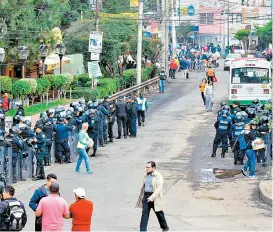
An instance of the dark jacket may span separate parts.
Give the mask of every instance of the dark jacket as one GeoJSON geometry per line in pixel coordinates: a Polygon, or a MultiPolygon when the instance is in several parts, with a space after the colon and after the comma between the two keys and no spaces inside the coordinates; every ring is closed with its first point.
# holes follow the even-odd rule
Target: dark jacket
{"type": "Polygon", "coordinates": [[[56,138],[55,136],[56,141],[59,140],[68,139],[69,135],[69,133],[68,132],[73,130],[73,126],[68,124],[61,123],[57,123],[54,128],[54,130],[56,133],[56,138]]]}
{"type": "MultiPolygon", "coordinates": [[[[9,206],[8,201],[12,202],[16,202],[16,201],[20,202],[21,207],[25,210],[24,204],[20,201],[15,198],[9,198],[9,199],[1,201],[0,204],[0,218],[1,216],[0,223],[0,231],[9,231],[9,221],[7,221],[7,217],[9,217],[9,206]]],[[[25,225],[27,221],[26,212],[25,213],[22,219],[22,224],[25,225]]]]}
{"type": "Polygon", "coordinates": [[[116,109],[116,115],[117,117],[122,116],[126,116],[127,114],[127,103],[123,101],[118,101],[118,103],[117,101],[115,105],[116,109]]]}
{"type": "Polygon", "coordinates": [[[244,138],[247,144],[248,144],[247,149],[248,151],[248,149],[252,149],[252,141],[256,140],[255,139],[255,137],[251,131],[249,133],[245,133],[244,136],[244,138]]]}
{"type": "Polygon", "coordinates": [[[46,190],[45,185],[42,186],[35,190],[34,194],[33,195],[30,200],[29,205],[30,208],[34,211],[36,211],[37,208],[39,203],[42,198],[48,196],[48,194],[46,190]]]}

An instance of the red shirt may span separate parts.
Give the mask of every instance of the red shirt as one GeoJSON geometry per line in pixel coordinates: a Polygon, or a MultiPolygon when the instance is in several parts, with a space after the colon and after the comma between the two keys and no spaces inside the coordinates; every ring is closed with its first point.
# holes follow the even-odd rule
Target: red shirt
{"type": "Polygon", "coordinates": [[[173,69],[177,69],[177,65],[175,61],[172,61],[170,64],[170,68],[173,69]]]}
{"type": "Polygon", "coordinates": [[[93,203],[90,201],[85,199],[81,199],[75,202],[76,203],[71,204],[69,210],[72,216],[72,231],[90,231],[91,225],[91,219],[93,212],[93,203]]]}
{"type": "Polygon", "coordinates": [[[3,101],[3,106],[5,110],[8,110],[9,108],[9,99],[8,98],[4,98],[3,101]]]}

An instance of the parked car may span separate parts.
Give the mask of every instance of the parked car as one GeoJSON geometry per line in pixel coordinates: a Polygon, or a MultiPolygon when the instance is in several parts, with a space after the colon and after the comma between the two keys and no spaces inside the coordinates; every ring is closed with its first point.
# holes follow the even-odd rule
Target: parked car
{"type": "Polygon", "coordinates": [[[229,54],[227,55],[225,60],[224,63],[224,71],[225,71],[230,69],[230,66],[233,60],[240,58],[242,58],[241,54],[237,54],[233,53],[234,54],[229,54]]]}

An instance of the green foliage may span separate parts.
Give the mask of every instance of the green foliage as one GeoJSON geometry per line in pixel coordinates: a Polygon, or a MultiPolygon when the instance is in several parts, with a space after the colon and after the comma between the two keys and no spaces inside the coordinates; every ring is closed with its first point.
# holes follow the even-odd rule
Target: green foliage
{"type": "Polygon", "coordinates": [[[47,92],[50,88],[50,81],[48,79],[44,78],[41,78],[37,79],[37,87],[36,92],[39,96],[40,95],[44,92],[47,92]]]}
{"type": "Polygon", "coordinates": [[[37,85],[36,79],[28,78],[24,78],[20,80],[20,81],[28,83],[30,87],[30,93],[28,94],[32,94],[32,95],[36,93],[37,85]]]}
{"type": "MultiPolygon", "coordinates": [[[[65,100],[63,99],[58,101],[50,102],[47,106],[46,103],[39,104],[33,105],[35,106],[24,107],[25,113],[26,116],[30,116],[41,113],[41,112],[45,112],[47,109],[56,108],[57,106],[67,104],[73,100],[65,100]]],[[[14,110],[10,110],[7,112],[7,116],[14,116],[17,110],[18,109],[12,109],[14,110]]]]}
{"type": "Polygon", "coordinates": [[[72,83],[74,79],[74,75],[69,73],[66,73],[62,75],[62,76],[64,80],[64,85],[62,86],[66,87],[70,87],[70,86],[72,83]]]}
{"type": "Polygon", "coordinates": [[[56,90],[63,86],[64,86],[65,82],[65,77],[61,75],[45,75],[41,77],[48,79],[50,81],[50,85],[51,89],[56,90]]]}
{"type": "Polygon", "coordinates": [[[107,78],[102,78],[104,79],[99,79],[99,83],[98,84],[97,89],[99,92],[99,97],[102,98],[106,96],[111,95],[117,91],[117,79],[107,78]]]}
{"type": "Polygon", "coordinates": [[[73,89],[78,86],[78,77],[79,76],[75,75],[73,76],[73,80],[71,84],[71,88],[73,89]]]}
{"type": "Polygon", "coordinates": [[[20,80],[18,81],[13,84],[12,91],[13,95],[20,98],[23,98],[29,95],[30,93],[31,95],[31,87],[29,83],[25,81],[20,80]]]}
{"type": "Polygon", "coordinates": [[[82,85],[87,87],[86,84],[86,83],[90,81],[89,74],[87,73],[82,74],[77,76],[78,77],[78,81],[82,83],[82,85]]]}
{"type": "Polygon", "coordinates": [[[249,37],[250,30],[246,29],[242,29],[238,30],[234,36],[234,38],[238,39],[240,41],[244,41],[248,40],[248,35],[249,37]]]}
{"type": "Polygon", "coordinates": [[[177,34],[177,36],[182,37],[185,39],[187,39],[187,38],[189,34],[192,30],[192,26],[194,26],[189,22],[187,22],[182,24],[177,28],[176,32],[177,34]]]}
{"type": "Polygon", "coordinates": [[[269,22],[264,26],[262,27],[256,27],[256,30],[255,35],[257,35],[258,36],[260,41],[266,46],[268,46],[269,42],[270,44],[272,40],[272,20],[269,22]]]}
{"type": "Polygon", "coordinates": [[[4,92],[11,93],[12,91],[12,79],[10,77],[2,76],[0,78],[1,92],[4,93],[4,92]]]}
{"type": "Polygon", "coordinates": [[[103,0],[102,6],[103,4],[103,10],[105,13],[109,13],[116,14],[124,12],[129,12],[130,10],[130,0],[103,0]]]}

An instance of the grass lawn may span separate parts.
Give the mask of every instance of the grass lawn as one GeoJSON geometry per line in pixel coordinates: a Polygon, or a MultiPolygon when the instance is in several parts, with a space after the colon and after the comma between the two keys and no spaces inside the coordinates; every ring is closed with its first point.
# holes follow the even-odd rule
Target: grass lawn
{"type": "MultiPolygon", "coordinates": [[[[47,107],[46,104],[46,103],[34,105],[35,106],[24,107],[25,112],[25,116],[30,116],[41,113],[41,112],[45,112],[46,110],[51,108],[55,108],[60,105],[64,105],[68,103],[74,101],[69,99],[65,100],[63,99],[58,101],[50,102],[47,107]]],[[[18,109],[14,109],[7,112],[7,116],[14,116],[17,110],[18,109]]]]}

